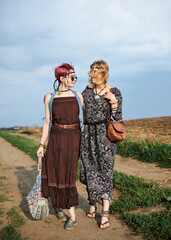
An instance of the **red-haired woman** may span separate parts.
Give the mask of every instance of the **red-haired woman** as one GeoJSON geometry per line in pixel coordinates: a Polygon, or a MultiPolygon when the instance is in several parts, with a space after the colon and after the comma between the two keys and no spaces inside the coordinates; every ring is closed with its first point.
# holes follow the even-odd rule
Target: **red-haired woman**
{"type": "MultiPolygon", "coordinates": [[[[49,102],[51,98],[51,94],[46,94],[45,105],[45,121],[43,126],[43,130],[39,148],[37,152],[37,156],[42,155],[42,193],[43,197],[50,197],[53,208],[56,209],[57,217],[63,221],[67,221],[67,217],[61,209],[68,209],[69,213],[69,219],[65,225],[65,229],[72,230],[76,224],[75,210],[74,206],[78,205],[78,194],[75,183],[76,179],[77,165],[79,156],[80,138],[81,134],[79,124],[79,105],[76,96],[70,89],[75,86],[76,79],[74,67],[66,63],[59,66],[55,69],[55,75],[56,79],[54,83],[54,88],[57,81],[58,81],[58,86],[52,102],[52,114],[50,113],[49,106],[49,102]],[[50,130],[50,134],[46,152],[44,153],[44,146],[49,134],[50,130]],[[52,123],[51,129],[49,129],[51,121],[52,123]]],[[[77,93],[82,103],[84,102],[81,94],[77,93]]]]}

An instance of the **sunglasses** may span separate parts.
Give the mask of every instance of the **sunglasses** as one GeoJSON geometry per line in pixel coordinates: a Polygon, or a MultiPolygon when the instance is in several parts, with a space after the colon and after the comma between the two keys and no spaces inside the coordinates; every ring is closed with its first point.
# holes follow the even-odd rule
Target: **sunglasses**
{"type": "MultiPolygon", "coordinates": [[[[71,81],[74,81],[76,79],[77,81],[77,76],[71,76],[71,81]]],[[[74,73],[76,72],[70,72],[64,75],[63,76],[65,77],[70,74],[74,73]]]]}
{"type": "Polygon", "coordinates": [[[76,79],[77,81],[77,76],[71,76],[71,81],[74,81],[76,79]]]}
{"type": "Polygon", "coordinates": [[[96,67],[98,66],[94,67],[91,67],[89,72],[88,73],[89,76],[91,76],[91,74],[95,74],[96,70],[103,69],[102,67],[96,67]]]}

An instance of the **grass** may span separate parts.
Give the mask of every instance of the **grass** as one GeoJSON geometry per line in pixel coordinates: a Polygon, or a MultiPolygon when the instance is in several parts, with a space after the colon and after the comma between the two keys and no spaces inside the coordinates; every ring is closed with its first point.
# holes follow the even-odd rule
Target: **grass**
{"type": "Polygon", "coordinates": [[[4,180],[5,179],[6,180],[7,179],[6,176],[0,176],[0,180],[4,180]]]}
{"type": "Polygon", "coordinates": [[[1,240],[21,240],[23,239],[21,234],[19,230],[16,229],[10,224],[6,226],[0,231],[0,234],[1,240]]]}
{"type": "Polygon", "coordinates": [[[142,178],[140,178],[133,176],[127,176],[126,174],[114,171],[113,178],[114,183],[114,187],[119,190],[121,194],[118,200],[114,200],[110,208],[110,212],[114,214],[119,213],[120,217],[119,218],[123,221],[137,234],[141,234],[148,239],[169,239],[171,232],[170,228],[171,224],[171,213],[170,208],[171,204],[170,199],[170,188],[159,187],[156,183],[149,183],[145,182],[142,178]],[[162,203],[166,207],[165,211],[154,213],[150,213],[144,208],[152,206],[156,206],[162,203]],[[127,211],[133,210],[142,208],[146,211],[147,215],[136,214],[124,213],[127,211]]]}
{"type": "Polygon", "coordinates": [[[5,201],[8,200],[6,196],[4,194],[0,194],[0,203],[5,201]]]}
{"type": "Polygon", "coordinates": [[[141,234],[148,239],[162,240],[171,239],[171,211],[160,211],[162,212],[152,213],[148,215],[132,214],[130,214],[126,213],[121,215],[120,218],[121,219],[132,229],[133,229],[136,234],[141,234]]]}
{"type": "Polygon", "coordinates": [[[17,207],[13,206],[15,207],[13,207],[8,211],[7,211],[6,215],[7,213],[7,218],[11,220],[9,221],[12,223],[10,223],[12,226],[17,228],[22,226],[25,222],[24,218],[19,214],[19,209],[18,211],[17,207]]]}
{"type": "Polygon", "coordinates": [[[16,135],[12,135],[6,132],[0,132],[0,137],[4,138],[4,139],[10,143],[15,147],[21,150],[27,154],[32,158],[37,161],[37,155],[36,153],[38,149],[39,145],[39,143],[33,140],[20,136],[16,135]]]}
{"type": "Polygon", "coordinates": [[[169,204],[167,199],[170,193],[170,189],[168,188],[160,187],[155,183],[149,183],[145,182],[142,178],[140,178],[133,176],[129,176],[125,174],[120,172],[114,171],[113,177],[114,187],[121,192],[121,194],[118,200],[114,200],[110,208],[111,213],[122,213],[126,211],[134,210],[140,208],[144,208],[148,207],[155,206],[161,203],[165,204],[169,204]]]}
{"type": "Polygon", "coordinates": [[[4,208],[0,207],[0,215],[3,215],[4,213],[4,208]]]}
{"type": "Polygon", "coordinates": [[[27,130],[24,130],[20,132],[21,134],[32,135],[33,133],[32,132],[27,130]]]}
{"type": "Polygon", "coordinates": [[[20,231],[18,228],[22,226],[25,222],[25,220],[19,213],[19,212],[18,208],[14,206],[10,210],[6,212],[9,223],[8,225],[3,228],[0,232],[0,239],[5,240],[21,240],[23,239],[20,231]]]}
{"type": "Polygon", "coordinates": [[[171,145],[170,145],[158,142],[160,141],[154,142],[150,141],[147,139],[141,139],[140,142],[135,142],[131,141],[129,137],[126,140],[121,142],[117,143],[117,154],[119,154],[124,157],[131,157],[144,162],[155,163],[157,163],[159,167],[162,167],[171,168],[171,145]]]}

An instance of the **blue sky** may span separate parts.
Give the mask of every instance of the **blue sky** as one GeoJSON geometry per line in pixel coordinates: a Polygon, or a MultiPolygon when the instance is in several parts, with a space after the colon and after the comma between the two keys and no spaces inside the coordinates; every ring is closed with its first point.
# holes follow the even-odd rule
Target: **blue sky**
{"type": "Polygon", "coordinates": [[[40,0],[0,0],[0,7],[0,108],[1,114],[0,123],[0,127],[43,125],[44,109],[43,98],[44,94],[53,91],[54,71],[55,67],[64,62],[68,62],[74,65],[78,79],[75,88],[78,91],[83,91],[88,82],[88,73],[90,64],[95,60],[100,59],[104,59],[108,64],[110,69],[109,74],[109,85],[118,87],[121,91],[123,96],[123,119],[128,119],[147,118],[171,115],[170,101],[171,75],[171,0],[92,0],[40,0]]]}

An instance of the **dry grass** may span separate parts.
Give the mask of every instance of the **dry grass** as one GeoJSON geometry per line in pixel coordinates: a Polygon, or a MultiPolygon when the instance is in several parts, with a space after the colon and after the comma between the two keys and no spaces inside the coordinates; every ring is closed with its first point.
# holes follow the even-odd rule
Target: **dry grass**
{"type": "MultiPolygon", "coordinates": [[[[149,118],[132,120],[128,120],[124,121],[127,131],[127,135],[130,136],[132,141],[137,141],[143,138],[147,138],[151,141],[159,141],[163,143],[170,144],[171,144],[171,117],[159,117],[155,118],[149,118]]],[[[19,131],[18,133],[24,133],[22,132],[27,131],[29,132],[31,136],[34,136],[38,138],[41,138],[42,132],[42,128],[36,127],[26,127],[26,128],[19,131]]]]}
{"type": "Polygon", "coordinates": [[[38,127],[27,127],[19,131],[17,132],[19,133],[21,133],[25,134],[23,133],[27,134],[28,131],[28,135],[32,135],[36,137],[41,137],[42,133],[42,128],[38,127]]]}
{"type": "Polygon", "coordinates": [[[146,138],[151,141],[159,141],[163,143],[170,144],[171,144],[171,117],[159,117],[155,118],[150,118],[142,119],[130,120],[124,121],[127,131],[128,136],[130,136],[132,141],[138,141],[139,139],[146,138]]]}

